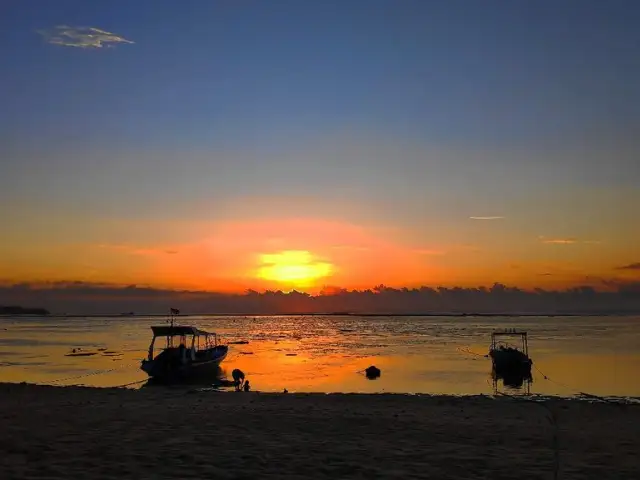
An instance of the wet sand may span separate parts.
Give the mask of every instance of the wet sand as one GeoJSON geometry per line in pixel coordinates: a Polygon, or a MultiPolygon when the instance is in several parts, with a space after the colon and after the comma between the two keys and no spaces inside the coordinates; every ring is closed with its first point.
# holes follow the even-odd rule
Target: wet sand
{"type": "Polygon", "coordinates": [[[0,384],[0,471],[3,479],[18,478],[332,478],[553,479],[640,479],[640,406],[553,399],[541,404],[508,398],[382,395],[277,394],[208,392],[180,389],[149,388],[136,391],[121,389],[61,388],[19,384],[0,384]]]}

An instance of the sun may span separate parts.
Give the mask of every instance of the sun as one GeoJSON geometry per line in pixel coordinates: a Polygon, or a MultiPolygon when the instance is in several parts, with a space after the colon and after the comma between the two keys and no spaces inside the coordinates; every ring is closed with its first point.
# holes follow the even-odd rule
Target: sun
{"type": "Polygon", "coordinates": [[[333,270],[333,265],[329,263],[316,260],[310,252],[303,250],[290,250],[277,253],[260,255],[260,267],[257,274],[258,277],[264,280],[274,281],[292,286],[307,287],[312,285],[319,279],[329,276],[333,270]]]}

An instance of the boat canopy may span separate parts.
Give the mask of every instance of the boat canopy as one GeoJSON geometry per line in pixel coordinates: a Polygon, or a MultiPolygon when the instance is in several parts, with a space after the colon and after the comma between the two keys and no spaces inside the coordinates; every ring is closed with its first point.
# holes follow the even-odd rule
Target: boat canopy
{"type": "Polygon", "coordinates": [[[212,332],[207,332],[191,326],[179,326],[163,325],[161,326],[151,326],[151,328],[155,337],[163,337],[184,336],[188,335],[199,336],[217,335],[212,332]]]}
{"type": "Polygon", "coordinates": [[[494,337],[503,336],[527,336],[527,332],[514,329],[506,329],[504,330],[500,330],[492,332],[492,336],[494,337]]]}
{"type": "Polygon", "coordinates": [[[521,337],[521,347],[525,355],[528,355],[528,346],[527,333],[528,332],[514,329],[505,329],[507,330],[496,331],[492,332],[491,337],[491,343],[490,350],[494,350],[498,347],[498,343],[501,343],[499,339],[502,337],[521,337]]]}

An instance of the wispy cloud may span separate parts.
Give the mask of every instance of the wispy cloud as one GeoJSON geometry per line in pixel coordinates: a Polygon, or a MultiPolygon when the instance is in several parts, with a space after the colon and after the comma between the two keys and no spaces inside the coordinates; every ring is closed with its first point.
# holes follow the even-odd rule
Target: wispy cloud
{"type": "Polygon", "coordinates": [[[560,245],[589,244],[594,245],[601,244],[601,241],[595,240],[581,240],[574,238],[570,237],[566,238],[550,238],[543,236],[538,236],[539,240],[545,244],[560,245]]]}
{"type": "Polygon", "coordinates": [[[116,34],[93,27],[73,27],[64,25],[60,25],[49,29],[38,31],[44,38],[47,43],[63,46],[83,48],[95,48],[112,47],[117,44],[131,44],[135,43],[116,34]]]}
{"type": "Polygon", "coordinates": [[[633,263],[616,267],[617,270],[640,270],[640,262],[636,263],[633,263]]]}
{"type": "Polygon", "coordinates": [[[501,220],[506,218],[507,217],[499,216],[470,216],[472,217],[468,217],[472,220],[501,220]]]}
{"type": "Polygon", "coordinates": [[[542,239],[542,242],[546,244],[567,245],[574,244],[578,243],[578,241],[574,239],[570,238],[565,239],[561,238],[557,239],[542,239]]]}

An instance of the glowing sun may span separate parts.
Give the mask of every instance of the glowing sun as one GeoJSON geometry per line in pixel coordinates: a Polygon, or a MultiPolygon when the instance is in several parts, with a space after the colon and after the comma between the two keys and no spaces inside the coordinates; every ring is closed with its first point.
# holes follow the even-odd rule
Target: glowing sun
{"type": "Polygon", "coordinates": [[[264,254],[260,256],[261,267],[259,268],[257,276],[262,279],[291,285],[302,286],[311,286],[317,279],[329,276],[333,270],[333,266],[330,263],[317,261],[309,251],[291,250],[272,254],[264,254]]]}

